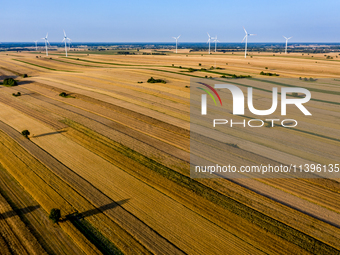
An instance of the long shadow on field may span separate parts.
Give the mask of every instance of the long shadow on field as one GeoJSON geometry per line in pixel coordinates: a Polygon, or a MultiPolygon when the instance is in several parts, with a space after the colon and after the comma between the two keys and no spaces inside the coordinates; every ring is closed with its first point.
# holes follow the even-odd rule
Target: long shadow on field
{"type": "Polygon", "coordinates": [[[60,131],[51,132],[38,135],[35,135],[31,138],[36,138],[50,135],[59,134],[67,131],[63,130],[60,130],[60,131]]]}
{"type": "Polygon", "coordinates": [[[6,219],[20,214],[26,214],[31,212],[41,207],[39,206],[41,205],[38,205],[34,206],[29,206],[25,208],[20,209],[12,210],[8,212],[2,213],[0,215],[0,219],[6,219]]]}
{"type": "Polygon", "coordinates": [[[122,200],[105,205],[95,209],[90,210],[83,212],[78,215],[79,218],[85,218],[89,216],[95,215],[96,214],[101,213],[107,210],[112,209],[118,206],[120,206],[128,202],[129,200],[130,199],[126,199],[122,200]]]}

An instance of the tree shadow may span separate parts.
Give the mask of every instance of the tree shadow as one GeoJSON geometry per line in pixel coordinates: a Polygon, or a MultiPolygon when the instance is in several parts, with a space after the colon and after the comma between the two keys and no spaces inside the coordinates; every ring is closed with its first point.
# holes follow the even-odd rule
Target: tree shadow
{"type": "Polygon", "coordinates": [[[22,80],[18,82],[18,86],[21,85],[23,85],[33,83],[33,81],[27,80],[22,80]]]}
{"type": "Polygon", "coordinates": [[[63,130],[60,130],[62,131],[58,131],[46,133],[38,135],[33,135],[32,138],[36,138],[50,135],[59,134],[67,131],[63,130]]]}
{"type": "Polygon", "coordinates": [[[93,209],[86,211],[81,213],[75,212],[66,216],[66,219],[76,218],[78,219],[82,219],[87,217],[92,216],[96,214],[101,213],[107,210],[115,208],[124,204],[128,202],[131,199],[125,199],[115,202],[113,202],[109,204],[93,209]]]}
{"type": "Polygon", "coordinates": [[[20,215],[29,213],[41,207],[39,206],[41,205],[37,205],[33,206],[29,206],[25,208],[20,209],[12,210],[8,212],[2,213],[0,214],[0,218],[6,219],[17,215],[20,215]]]}

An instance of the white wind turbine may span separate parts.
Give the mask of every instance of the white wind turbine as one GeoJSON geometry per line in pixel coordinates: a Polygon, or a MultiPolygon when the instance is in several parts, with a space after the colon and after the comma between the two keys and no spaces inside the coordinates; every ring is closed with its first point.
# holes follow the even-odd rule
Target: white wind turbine
{"type": "Polygon", "coordinates": [[[221,42],[217,40],[217,35],[215,38],[211,38],[214,39],[215,45],[215,51],[216,53],[217,43],[217,42],[221,42]]]}
{"type": "Polygon", "coordinates": [[[210,54],[210,43],[212,38],[211,37],[209,34],[210,33],[207,33],[209,38],[207,42],[208,44],[209,42],[209,56],[210,54]]]}
{"type": "Polygon", "coordinates": [[[171,37],[176,40],[176,55],[177,53],[177,44],[178,40],[181,35],[177,36],[179,37],[171,37]]]}
{"type": "Polygon", "coordinates": [[[37,42],[39,41],[34,41],[35,43],[35,47],[37,52],[37,42]]]}
{"type": "Polygon", "coordinates": [[[252,36],[257,34],[248,34],[245,28],[243,27],[244,30],[246,35],[245,36],[242,41],[241,43],[245,40],[246,40],[245,43],[245,59],[247,55],[247,40],[248,36],[252,36]]]}
{"type": "Polygon", "coordinates": [[[45,38],[40,38],[44,40],[45,40],[46,54],[46,56],[48,56],[48,52],[47,43],[49,44],[49,41],[47,40],[48,34],[49,33],[47,33],[45,38]]]}
{"type": "Polygon", "coordinates": [[[66,58],[67,56],[67,40],[69,40],[71,39],[67,37],[65,32],[63,29],[64,35],[64,40],[63,38],[62,42],[65,42],[65,46],[66,58]]]}
{"type": "Polygon", "coordinates": [[[285,54],[287,54],[287,48],[288,40],[292,38],[293,37],[286,38],[284,35],[283,37],[285,38],[286,42],[285,50],[285,54]]]}

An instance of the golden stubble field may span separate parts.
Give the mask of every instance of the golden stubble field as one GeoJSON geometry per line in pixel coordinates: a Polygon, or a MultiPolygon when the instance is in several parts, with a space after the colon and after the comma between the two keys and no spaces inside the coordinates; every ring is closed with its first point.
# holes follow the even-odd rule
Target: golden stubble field
{"type": "MultiPolygon", "coordinates": [[[[215,136],[205,137],[195,133],[195,142],[200,143],[215,141],[222,147],[200,154],[214,158],[221,153],[227,154],[232,164],[237,166],[255,164],[289,164],[303,160],[309,163],[339,163],[340,110],[339,105],[340,83],[336,80],[340,73],[340,62],[332,52],[333,59],[326,59],[323,54],[293,54],[251,53],[251,57],[244,59],[242,53],[208,54],[199,52],[162,55],[101,55],[70,52],[68,59],[59,52],[50,52],[50,56],[25,52],[15,53],[0,53],[0,81],[7,77],[12,77],[19,81],[19,86],[11,87],[0,86],[0,167],[1,173],[0,192],[5,202],[12,207],[39,206],[34,210],[13,215],[13,220],[22,230],[29,229],[31,233],[11,239],[22,244],[17,249],[34,249],[37,255],[45,252],[59,254],[110,254],[113,250],[126,254],[260,254],[264,253],[287,254],[335,254],[340,252],[339,238],[340,188],[338,180],[321,178],[305,179],[286,179],[285,174],[275,179],[191,179],[189,171],[190,153],[190,78],[209,77],[219,78],[223,75],[249,75],[260,80],[267,79],[259,75],[261,71],[281,74],[280,78],[294,78],[298,81],[298,77],[330,78],[334,82],[321,87],[308,82],[316,101],[309,102],[309,107],[319,118],[300,117],[299,130],[275,128],[269,132],[267,128],[251,129],[229,129],[222,140],[215,136]],[[60,208],[64,220],[56,226],[46,220],[51,208],[60,208]],[[150,77],[164,79],[166,83],[146,83],[150,77]],[[37,244],[28,247],[24,237],[36,240],[37,244]],[[24,138],[19,132],[26,129],[30,131],[29,139],[24,138]],[[58,95],[65,91],[69,96],[65,98],[58,95]],[[12,97],[17,92],[21,93],[21,97],[12,97]]],[[[257,108],[267,108],[270,101],[272,84],[266,83],[253,92],[257,108]]],[[[0,232],[0,243],[10,252],[15,252],[11,243],[6,244],[7,234],[0,232]]],[[[298,116],[299,112],[293,110],[292,117],[298,116]]],[[[226,102],[231,105],[231,97],[226,97],[226,102]]],[[[8,219],[3,219],[2,224],[8,224],[8,219]]]]}

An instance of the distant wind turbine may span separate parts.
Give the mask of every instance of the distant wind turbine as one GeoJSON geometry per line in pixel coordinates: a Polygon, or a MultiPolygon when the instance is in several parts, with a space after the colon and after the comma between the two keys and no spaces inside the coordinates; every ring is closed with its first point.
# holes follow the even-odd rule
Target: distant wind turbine
{"type": "Polygon", "coordinates": [[[287,48],[288,40],[292,38],[293,37],[286,38],[284,35],[283,37],[285,38],[286,42],[285,50],[285,54],[287,54],[287,48]]]}
{"type": "Polygon", "coordinates": [[[209,42],[209,56],[210,54],[210,43],[212,38],[211,37],[209,34],[210,33],[207,33],[209,38],[207,42],[208,44],[209,42]]]}
{"type": "Polygon", "coordinates": [[[243,27],[244,30],[246,35],[245,36],[243,39],[241,43],[245,40],[246,40],[245,43],[245,59],[247,55],[247,40],[248,36],[253,36],[257,34],[248,34],[245,28],[243,27]]]}
{"type": "Polygon", "coordinates": [[[217,35],[215,38],[211,38],[214,39],[215,45],[215,51],[216,53],[217,43],[217,42],[221,42],[217,40],[217,35]]]}
{"type": "Polygon", "coordinates": [[[69,40],[71,39],[67,37],[65,31],[66,30],[63,30],[64,34],[64,40],[63,38],[62,42],[65,42],[65,46],[66,58],[67,56],[67,40],[69,40]]]}
{"type": "Polygon", "coordinates": [[[171,37],[176,40],[176,55],[177,53],[177,44],[178,40],[181,35],[177,36],[179,37],[171,37]]]}
{"type": "Polygon", "coordinates": [[[37,42],[39,41],[34,41],[35,43],[35,47],[37,52],[37,42]]]}
{"type": "Polygon", "coordinates": [[[48,56],[48,51],[47,42],[49,45],[49,41],[47,40],[48,36],[48,33],[47,33],[45,38],[40,38],[44,40],[45,40],[46,56],[48,56]]]}

